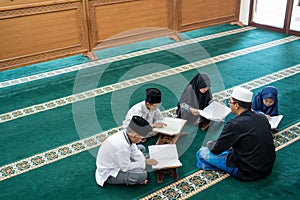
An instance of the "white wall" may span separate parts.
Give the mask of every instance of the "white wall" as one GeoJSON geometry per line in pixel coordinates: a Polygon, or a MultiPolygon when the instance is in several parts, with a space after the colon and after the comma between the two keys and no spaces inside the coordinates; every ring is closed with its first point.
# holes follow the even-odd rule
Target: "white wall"
{"type": "Polygon", "coordinates": [[[250,0],[241,0],[240,8],[240,12],[239,21],[243,23],[244,25],[248,25],[249,16],[250,4],[250,0]]]}

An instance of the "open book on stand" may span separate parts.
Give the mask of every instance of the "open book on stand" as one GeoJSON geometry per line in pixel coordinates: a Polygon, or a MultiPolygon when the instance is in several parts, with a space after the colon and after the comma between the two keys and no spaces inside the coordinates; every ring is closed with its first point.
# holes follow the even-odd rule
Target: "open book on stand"
{"type": "Polygon", "coordinates": [[[176,135],[180,134],[180,133],[186,122],[186,120],[178,118],[166,117],[165,116],[162,122],[168,125],[161,128],[155,128],[152,130],[169,135],[176,135]]]}
{"type": "Polygon", "coordinates": [[[183,166],[179,159],[177,149],[176,144],[163,144],[161,145],[152,145],[148,146],[149,150],[149,154],[150,158],[152,158],[158,161],[158,164],[152,166],[153,169],[172,168],[183,166]]]}
{"type": "Polygon", "coordinates": [[[283,117],[283,115],[277,115],[279,116],[274,116],[270,117],[269,124],[270,122],[271,128],[272,129],[276,129],[281,121],[283,117]]]}
{"type": "Polygon", "coordinates": [[[224,120],[227,115],[231,112],[230,108],[229,108],[225,105],[222,103],[215,101],[214,101],[211,103],[206,107],[202,110],[199,110],[199,114],[205,118],[210,120],[217,121],[224,120]]]}

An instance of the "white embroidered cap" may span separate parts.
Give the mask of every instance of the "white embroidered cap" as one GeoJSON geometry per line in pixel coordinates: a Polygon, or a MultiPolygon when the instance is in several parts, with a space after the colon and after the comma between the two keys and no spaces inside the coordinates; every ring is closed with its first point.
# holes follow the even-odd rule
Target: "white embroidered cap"
{"type": "Polygon", "coordinates": [[[248,102],[249,104],[252,100],[253,93],[249,90],[245,88],[243,88],[239,86],[238,86],[234,88],[231,96],[233,98],[243,102],[248,102]]]}

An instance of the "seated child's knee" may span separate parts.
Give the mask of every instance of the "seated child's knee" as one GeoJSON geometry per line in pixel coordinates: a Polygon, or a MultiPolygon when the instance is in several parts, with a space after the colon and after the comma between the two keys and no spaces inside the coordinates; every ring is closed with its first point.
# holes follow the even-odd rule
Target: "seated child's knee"
{"type": "Polygon", "coordinates": [[[131,185],[139,184],[146,180],[147,178],[147,173],[145,170],[144,172],[138,173],[129,173],[128,176],[128,184],[131,185]]]}

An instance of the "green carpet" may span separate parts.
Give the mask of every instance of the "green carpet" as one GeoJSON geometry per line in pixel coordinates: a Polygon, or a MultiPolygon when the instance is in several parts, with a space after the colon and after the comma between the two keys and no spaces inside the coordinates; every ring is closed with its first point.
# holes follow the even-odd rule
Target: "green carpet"
{"type": "Polygon", "coordinates": [[[231,177],[224,180],[207,189],[195,196],[189,199],[229,199],[233,200],[242,199],[252,200],[263,199],[273,199],[277,200],[282,199],[299,199],[300,197],[299,191],[300,187],[299,183],[300,179],[299,175],[300,171],[299,166],[300,159],[298,155],[300,148],[299,142],[288,146],[281,150],[276,153],[276,161],[271,175],[265,179],[254,182],[242,182],[238,181],[231,177]]]}
{"type": "MultiPolygon", "coordinates": [[[[1,123],[0,146],[0,175],[4,176],[1,167],[44,152],[90,137],[107,130],[120,126],[127,111],[131,106],[144,99],[144,92],[147,87],[157,87],[163,91],[163,102],[161,106],[162,111],[174,108],[187,82],[200,70],[210,74],[212,81],[212,93],[219,93],[227,89],[299,64],[300,41],[296,40],[225,60],[196,69],[189,70],[169,76],[163,75],[162,70],[172,69],[204,59],[248,48],[289,37],[288,35],[257,29],[247,31],[174,48],[118,61],[85,69],[8,87],[0,89],[0,101],[1,105],[0,114],[4,114],[15,110],[61,98],[77,93],[109,85],[150,74],[161,75],[160,79],[126,87],[85,100],[47,110],[1,123]]],[[[97,186],[94,179],[95,163],[95,155],[98,148],[92,148],[43,166],[42,161],[37,161],[37,168],[18,175],[12,173],[12,177],[0,181],[0,199],[124,199],[134,199],[141,198],[173,182],[170,177],[166,177],[163,184],[157,184],[153,172],[149,173],[149,184],[135,187],[106,185],[102,188],[97,186]]],[[[242,183],[232,178],[228,178],[195,195],[191,199],[239,199],[245,197],[252,199],[262,198],[267,199],[297,199],[300,185],[297,153],[300,148],[298,141],[277,152],[277,158],[273,173],[265,180],[248,183],[242,183]]],[[[270,84],[277,87],[279,91],[279,112],[285,116],[279,127],[279,131],[300,121],[300,114],[299,101],[300,97],[299,72],[270,84]]],[[[190,134],[183,137],[177,143],[183,165],[178,171],[181,179],[199,170],[195,166],[195,153],[209,137],[216,137],[222,128],[222,124],[216,124],[210,132],[204,132],[192,126],[186,126],[184,130],[190,134]]],[[[0,81],[8,80],[90,62],[83,57],[79,55],[66,58],[2,72],[0,74],[0,81]]],[[[168,38],[159,38],[152,40],[108,49],[96,52],[99,57],[106,58],[167,44],[177,44],[168,38]]],[[[181,34],[187,39],[238,29],[236,26],[222,25],[188,32],[181,34]]],[[[252,91],[256,93],[265,86],[260,85],[252,91]]],[[[235,116],[231,114],[226,121],[235,116]]]]}

